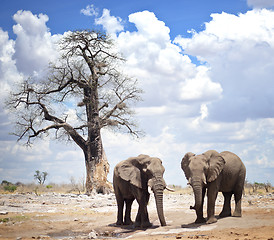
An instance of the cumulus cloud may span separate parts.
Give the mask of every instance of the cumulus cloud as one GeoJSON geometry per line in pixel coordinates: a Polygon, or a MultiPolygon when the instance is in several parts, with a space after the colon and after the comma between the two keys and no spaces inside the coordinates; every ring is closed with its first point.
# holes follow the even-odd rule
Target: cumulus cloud
{"type": "Polygon", "coordinates": [[[15,44],[14,40],[10,40],[7,32],[4,32],[0,27],[0,106],[1,106],[11,89],[11,88],[16,81],[21,81],[19,80],[23,78],[22,77],[18,72],[15,64],[16,64],[15,60],[12,59],[12,57],[15,52],[14,46],[15,44]]]}
{"type": "Polygon", "coordinates": [[[208,101],[217,99],[221,97],[222,89],[220,83],[218,83],[212,82],[208,74],[208,68],[204,66],[198,66],[197,69],[197,74],[194,78],[186,79],[184,82],[180,83],[180,99],[184,100],[185,101],[200,101],[198,100],[208,101]]]}
{"type": "Polygon", "coordinates": [[[134,23],[137,29],[139,34],[142,36],[147,36],[145,37],[153,42],[158,43],[162,46],[164,46],[161,44],[165,43],[170,40],[169,34],[170,30],[165,24],[164,22],[157,19],[157,18],[153,12],[145,11],[141,12],[134,13],[129,15],[129,22],[134,23]]]}
{"type": "MultiPolygon", "coordinates": [[[[204,67],[196,67],[187,55],[182,54],[181,49],[174,43],[170,40],[170,29],[151,12],[147,11],[134,13],[129,15],[129,22],[134,24],[137,30],[132,32],[127,31],[123,31],[118,34],[116,39],[119,49],[123,54],[127,60],[126,68],[128,72],[138,78],[141,86],[145,92],[145,106],[151,108],[165,106],[169,101],[177,104],[186,100],[191,100],[196,101],[199,106],[205,101],[209,101],[219,98],[222,90],[219,84],[212,82],[204,67]],[[191,88],[191,96],[187,90],[191,88]]],[[[96,23],[107,27],[106,22],[99,22],[97,18],[96,23]]]]}
{"type": "Polygon", "coordinates": [[[96,24],[101,25],[99,24],[103,25],[104,29],[110,34],[114,36],[116,33],[121,31],[124,29],[122,23],[122,19],[118,17],[110,16],[110,12],[108,9],[104,9],[101,17],[96,19],[95,22],[96,24]]]}
{"type": "Polygon", "coordinates": [[[274,7],[274,0],[247,0],[248,7],[249,6],[256,8],[267,8],[274,7]]]}
{"type": "Polygon", "coordinates": [[[207,62],[210,67],[210,75],[212,80],[221,84],[224,90],[222,94],[222,99],[209,106],[209,116],[216,120],[227,121],[243,121],[249,118],[274,117],[274,100],[273,93],[274,89],[273,74],[274,62],[273,58],[274,50],[274,20],[274,11],[264,9],[250,11],[244,14],[235,15],[224,13],[211,15],[212,20],[205,24],[205,30],[199,33],[193,32],[192,38],[187,38],[177,37],[176,42],[181,45],[185,53],[196,56],[202,61],[207,62]]]}
{"type": "Polygon", "coordinates": [[[15,44],[15,50],[14,57],[18,71],[19,71],[25,74],[30,75],[41,70],[43,70],[48,66],[48,62],[56,58],[56,47],[55,43],[58,39],[58,36],[52,36],[46,24],[49,19],[47,15],[42,14],[36,15],[32,14],[32,12],[19,10],[13,17],[13,18],[17,24],[13,26],[13,31],[17,36],[15,44]]]}

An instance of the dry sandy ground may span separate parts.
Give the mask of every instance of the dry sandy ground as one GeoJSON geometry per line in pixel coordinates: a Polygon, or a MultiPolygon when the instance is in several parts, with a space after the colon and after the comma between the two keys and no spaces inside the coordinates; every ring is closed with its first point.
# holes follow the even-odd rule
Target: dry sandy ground
{"type": "MultiPolygon", "coordinates": [[[[242,240],[259,239],[274,240],[274,194],[270,194],[262,196],[258,195],[249,195],[244,197],[243,202],[243,217],[239,218],[227,217],[229,218],[219,219],[217,223],[208,225],[204,224],[202,225],[194,224],[195,216],[195,212],[188,207],[193,204],[193,196],[190,194],[165,194],[164,199],[164,206],[167,223],[167,227],[160,227],[156,212],[154,198],[152,195],[148,208],[150,219],[154,226],[149,229],[133,229],[130,227],[118,227],[114,225],[116,218],[116,204],[114,194],[88,196],[84,195],[62,194],[49,193],[44,195],[38,196],[31,194],[20,194],[0,195],[0,239],[98,239],[150,239],[154,240],[175,239],[229,239],[242,240]]],[[[216,214],[219,214],[222,204],[222,195],[218,196],[216,210],[216,214]]],[[[134,219],[137,208],[136,202],[133,206],[132,218],[134,219]]]]}

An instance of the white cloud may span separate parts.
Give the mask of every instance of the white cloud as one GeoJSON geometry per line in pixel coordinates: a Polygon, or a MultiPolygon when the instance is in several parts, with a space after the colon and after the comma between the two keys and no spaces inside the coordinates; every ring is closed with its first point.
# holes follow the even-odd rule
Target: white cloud
{"type": "Polygon", "coordinates": [[[72,150],[63,152],[58,152],[56,158],[56,160],[61,161],[59,160],[63,161],[61,160],[68,161],[66,160],[75,161],[80,161],[79,156],[81,156],[82,153],[80,149],[76,150],[72,150]]]}
{"type": "Polygon", "coordinates": [[[193,121],[193,126],[197,128],[200,124],[200,122],[204,120],[204,119],[208,117],[208,109],[206,104],[202,104],[200,109],[200,113],[201,115],[195,119],[193,121]]]}
{"type": "Polygon", "coordinates": [[[28,148],[25,146],[17,144],[7,145],[11,148],[9,152],[11,154],[18,157],[21,161],[30,162],[36,161],[40,161],[46,157],[48,157],[52,153],[49,147],[50,146],[50,142],[49,139],[45,138],[43,141],[39,141],[38,139],[38,143],[34,145],[30,148],[28,148]]]}
{"type": "Polygon", "coordinates": [[[265,8],[274,7],[274,0],[247,0],[248,7],[249,6],[256,8],[265,8]]]}
{"type": "Polygon", "coordinates": [[[78,123],[79,119],[77,115],[76,109],[68,109],[65,113],[66,117],[67,115],[66,119],[68,123],[74,125],[77,121],[78,123]]]}
{"type": "Polygon", "coordinates": [[[163,48],[165,43],[169,42],[170,40],[169,34],[170,30],[165,24],[163,21],[158,20],[154,13],[152,12],[146,11],[142,11],[144,12],[140,12],[134,13],[129,15],[129,22],[134,23],[138,31],[138,35],[144,36],[149,40],[153,42],[157,43],[163,48]]]}
{"type": "Polygon", "coordinates": [[[186,81],[181,83],[180,84],[180,99],[186,101],[206,101],[215,100],[221,97],[222,89],[220,83],[216,83],[211,81],[210,77],[208,75],[208,68],[204,66],[200,66],[196,68],[198,69],[197,74],[194,78],[184,80],[186,81]]]}
{"type": "Polygon", "coordinates": [[[157,106],[155,107],[141,107],[137,108],[137,111],[139,115],[146,116],[151,116],[162,115],[166,114],[169,109],[165,106],[157,106]]]}
{"type": "MultiPolygon", "coordinates": [[[[219,84],[212,82],[210,78],[207,74],[206,67],[196,67],[187,55],[183,55],[180,48],[172,42],[169,35],[170,29],[151,12],[146,11],[129,14],[129,21],[135,25],[137,30],[132,32],[126,31],[120,32],[116,38],[120,50],[128,61],[126,65],[127,71],[139,79],[141,87],[145,90],[145,101],[147,107],[159,107],[168,102],[178,103],[183,100],[193,100],[201,103],[219,98],[222,90],[219,84]],[[187,91],[191,88],[191,99],[187,99],[190,95],[187,91]]],[[[104,27],[108,26],[107,17],[105,22],[100,22],[104,27]]]]}
{"type": "Polygon", "coordinates": [[[85,9],[81,9],[81,10],[80,12],[86,16],[98,16],[98,11],[94,6],[92,3],[91,5],[87,5],[85,9]]]}
{"type": "Polygon", "coordinates": [[[242,121],[248,118],[274,117],[274,97],[272,93],[274,92],[274,81],[273,77],[274,61],[273,57],[274,51],[274,11],[264,9],[262,10],[254,10],[237,16],[225,13],[219,14],[212,14],[212,21],[208,22],[204,31],[193,34],[192,38],[187,38],[177,37],[176,42],[180,44],[186,53],[196,56],[201,60],[206,62],[210,65],[209,75],[214,82],[219,82],[223,88],[222,99],[214,103],[209,106],[209,116],[215,119],[225,121],[242,121]]]}
{"type": "Polygon", "coordinates": [[[192,38],[187,38],[177,37],[175,41],[183,47],[186,53],[192,54],[199,57],[203,61],[210,63],[218,57],[224,57],[223,54],[226,53],[225,57],[236,58],[242,54],[235,55],[239,48],[248,49],[259,43],[266,43],[274,47],[273,28],[274,25],[273,20],[273,11],[264,9],[262,10],[257,10],[249,11],[244,14],[235,15],[226,13],[224,12],[220,14],[211,14],[212,20],[205,24],[206,29],[204,31],[197,33],[194,30],[192,38]],[[229,54],[232,49],[233,53],[229,55],[229,54]]]}
{"type": "Polygon", "coordinates": [[[103,25],[104,29],[110,34],[114,36],[116,33],[122,31],[124,28],[122,24],[122,22],[121,18],[112,16],[110,16],[110,12],[108,9],[104,9],[101,17],[96,19],[95,22],[95,23],[99,25],[103,25]]]}
{"type": "Polygon", "coordinates": [[[57,57],[56,46],[55,44],[59,37],[57,36],[52,36],[49,30],[46,25],[46,23],[49,19],[47,15],[41,14],[37,15],[33,15],[30,11],[25,11],[19,10],[13,17],[17,24],[13,26],[13,30],[17,37],[15,43],[15,52],[14,57],[18,71],[25,73],[23,74],[31,75],[35,72],[38,72],[45,69],[48,65],[49,61],[53,60],[57,57]]]}
{"type": "Polygon", "coordinates": [[[4,32],[0,27],[0,106],[1,106],[11,89],[11,88],[15,82],[20,80],[22,77],[17,71],[15,64],[15,60],[12,59],[13,55],[15,52],[14,46],[15,42],[12,40],[10,40],[7,32],[4,32]]]}

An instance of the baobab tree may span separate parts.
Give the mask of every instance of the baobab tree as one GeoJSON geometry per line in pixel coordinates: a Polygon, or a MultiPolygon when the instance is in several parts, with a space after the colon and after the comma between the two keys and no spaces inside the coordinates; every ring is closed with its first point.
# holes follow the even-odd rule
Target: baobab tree
{"type": "Polygon", "coordinates": [[[104,191],[104,184],[107,179],[108,165],[104,152],[101,134],[101,129],[106,127],[115,130],[125,131],[136,136],[140,135],[133,116],[132,104],[140,100],[142,90],[138,88],[136,79],[130,77],[123,72],[122,65],[125,61],[117,51],[113,42],[107,35],[98,31],[83,30],[66,33],[59,43],[60,58],[49,65],[49,69],[43,78],[31,77],[23,81],[18,88],[11,93],[8,103],[9,108],[16,112],[15,134],[19,140],[25,140],[26,145],[32,145],[35,139],[43,137],[52,133],[55,139],[63,139],[67,141],[73,141],[83,150],[86,169],[86,191],[88,195],[93,190],[104,191]]]}

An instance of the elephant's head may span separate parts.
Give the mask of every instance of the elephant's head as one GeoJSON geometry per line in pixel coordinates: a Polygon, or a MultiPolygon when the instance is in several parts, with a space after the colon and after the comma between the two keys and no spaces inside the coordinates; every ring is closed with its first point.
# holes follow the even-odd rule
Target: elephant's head
{"type": "Polygon", "coordinates": [[[189,183],[192,187],[194,192],[195,200],[195,206],[190,208],[197,210],[201,207],[202,201],[202,190],[205,185],[213,181],[218,177],[222,170],[225,164],[224,158],[217,152],[213,150],[210,150],[200,155],[196,155],[190,152],[186,153],[181,162],[181,166],[189,183]]]}
{"type": "Polygon", "coordinates": [[[142,189],[147,189],[148,185],[149,185],[154,193],[156,204],[157,211],[160,222],[162,226],[165,226],[166,224],[163,211],[163,192],[166,187],[166,184],[163,178],[163,176],[165,169],[162,164],[162,161],[158,158],[150,157],[147,155],[139,155],[138,157],[130,158],[122,163],[124,164],[119,168],[119,176],[124,180],[128,181],[135,186],[142,189]]]}

